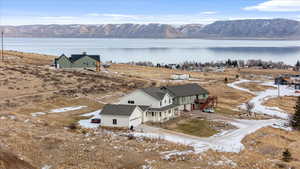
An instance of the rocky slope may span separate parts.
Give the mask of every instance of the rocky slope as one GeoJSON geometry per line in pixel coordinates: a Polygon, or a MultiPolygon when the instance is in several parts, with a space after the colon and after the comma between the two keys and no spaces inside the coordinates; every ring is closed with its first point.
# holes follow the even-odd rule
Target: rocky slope
{"type": "Polygon", "coordinates": [[[92,38],[194,38],[239,39],[300,39],[300,22],[292,20],[282,19],[274,19],[270,20],[258,19],[256,20],[246,20],[224,21],[218,21],[209,25],[191,24],[176,26],[165,24],[116,24],[94,25],[37,25],[15,26],[3,26],[3,28],[7,37],[60,37],[75,38],[79,37],[92,38]]]}
{"type": "Polygon", "coordinates": [[[7,151],[0,149],[0,168],[3,169],[35,169],[35,168],[26,162],[22,160],[21,160],[15,155],[7,151]]]}

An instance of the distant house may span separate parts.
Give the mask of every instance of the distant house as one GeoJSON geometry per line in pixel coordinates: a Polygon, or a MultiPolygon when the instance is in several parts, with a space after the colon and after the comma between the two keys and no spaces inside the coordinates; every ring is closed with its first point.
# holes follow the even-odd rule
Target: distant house
{"type": "Polygon", "coordinates": [[[114,127],[127,127],[125,128],[135,127],[141,124],[142,122],[142,116],[143,112],[141,108],[139,106],[133,105],[116,105],[109,104],[105,105],[101,112],[101,118],[102,124],[103,126],[114,127]]]}
{"type": "Polygon", "coordinates": [[[275,84],[278,85],[290,85],[299,84],[300,82],[300,75],[292,75],[286,74],[275,78],[275,84]]]}
{"type": "Polygon", "coordinates": [[[205,100],[208,98],[209,92],[205,89],[196,84],[184,84],[186,85],[168,86],[162,87],[161,89],[169,93],[173,98],[174,104],[176,104],[179,106],[179,110],[185,110],[189,111],[197,109],[199,109],[201,103],[197,101],[205,100]]]}
{"type": "Polygon", "coordinates": [[[296,84],[295,85],[295,90],[300,90],[300,83],[296,84]]]}
{"type": "Polygon", "coordinates": [[[67,57],[67,56],[63,54],[59,57],[54,60],[54,64],[56,68],[60,69],[81,68],[93,68],[99,70],[100,70],[100,55],[88,55],[88,54],[84,52],[83,54],[74,54],[70,56],[72,57],[67,57]]]}
{"type": "Polygon", "coordinates": [[[190,79],[190,75],[188,74],[173,74],[175,75],[171,75],[171,79],[174,80],[189,80],[190,79]]]}

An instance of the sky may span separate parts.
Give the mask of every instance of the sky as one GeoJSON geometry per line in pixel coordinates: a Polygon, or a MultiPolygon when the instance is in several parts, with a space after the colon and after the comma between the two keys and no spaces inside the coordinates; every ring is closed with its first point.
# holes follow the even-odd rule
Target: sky
{"type": "Polygon", "coordinates": [[[218,20],[254,19],[288,18],[289,19],[300,20],[300,0],[0,0],[0,25],[21,25],[44,24],[106,24],[135,23],[144,24],[151,23],[180,24],[189,24],[193,23],[208,24],[218,20]]]}

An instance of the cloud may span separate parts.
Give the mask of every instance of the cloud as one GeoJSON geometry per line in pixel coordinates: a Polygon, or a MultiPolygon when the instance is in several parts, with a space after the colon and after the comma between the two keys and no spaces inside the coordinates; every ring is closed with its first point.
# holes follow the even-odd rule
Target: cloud
{"type": "Polygon", "coordinates": [[[91,14],[87,14],[87,16],[98,17],[106,17],[121,18],[130,18],[135,19],[139,17],[136,15],[132,15],[118,14],[105,14],[93,13],[89,13],[91,14]]]}
{"type": "Polygon", "coordinates": [[[219,13],[215,11],[205,11],[200,14],[207,15],[213,15],[219,13]]]}
{"type": "Polygon", "coordinates": [[[244,10],[250,10],[248,11],[255,10],[259,11],[274,12],[296,12],[300,11],[300,0],[268,0],[268,1],[261,3],[255,6],[253,6],[245,7],[244,10]]]}
{"type": "Polygon", "coordinates": [[[70,16],[46,16],[44,17],[40,17],[34,18],[35,22],[38,22],[42,24],[44,23],[59,24],[72,24],[77,18],[78,20],[78,17],[70,16]]]}
{"type": "Polygon", "coordinates": [[[206,11],[201,13],[196,14],[184,15],[177,14],[159,15],[131,15],[127,14],[105,13],[92,13],[86,14],[79,16],[41,16],[43,17],[37,16],[7,17],[3,18],[1,24],[6,25],[24,25],[45,24],[121,24],[125,23],[142,24],[156,23],[177,25],[188,24],[209,24],[219,20],[225,20],[248,19],[271,19],[275,17],[257,17],[253,18],[245,17],[223,16],[213,15],[212,11],[206,11]],[[206,15],[202,13],[207,13],[206,15]]]}

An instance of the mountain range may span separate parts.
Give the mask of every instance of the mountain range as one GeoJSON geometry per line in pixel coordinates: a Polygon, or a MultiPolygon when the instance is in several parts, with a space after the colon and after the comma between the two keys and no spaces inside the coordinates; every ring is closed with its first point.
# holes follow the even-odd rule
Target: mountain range
{"type": "Polygon", "coordinates": [[[0,27],[5,33],[5,37],[30,37],[47,38],[51,37],[66,38],[188,38],[211,39],[281,39],[300,40],[300,23],[299,21],[284,19],[249,19],[247,20],[217,21],[211,24],[206,25],[198,24],[175,25],[165,24],[113,24],[91,25],[74,24],[72,25],[34,25],[12,26],[2,26],[0,27]]]}

